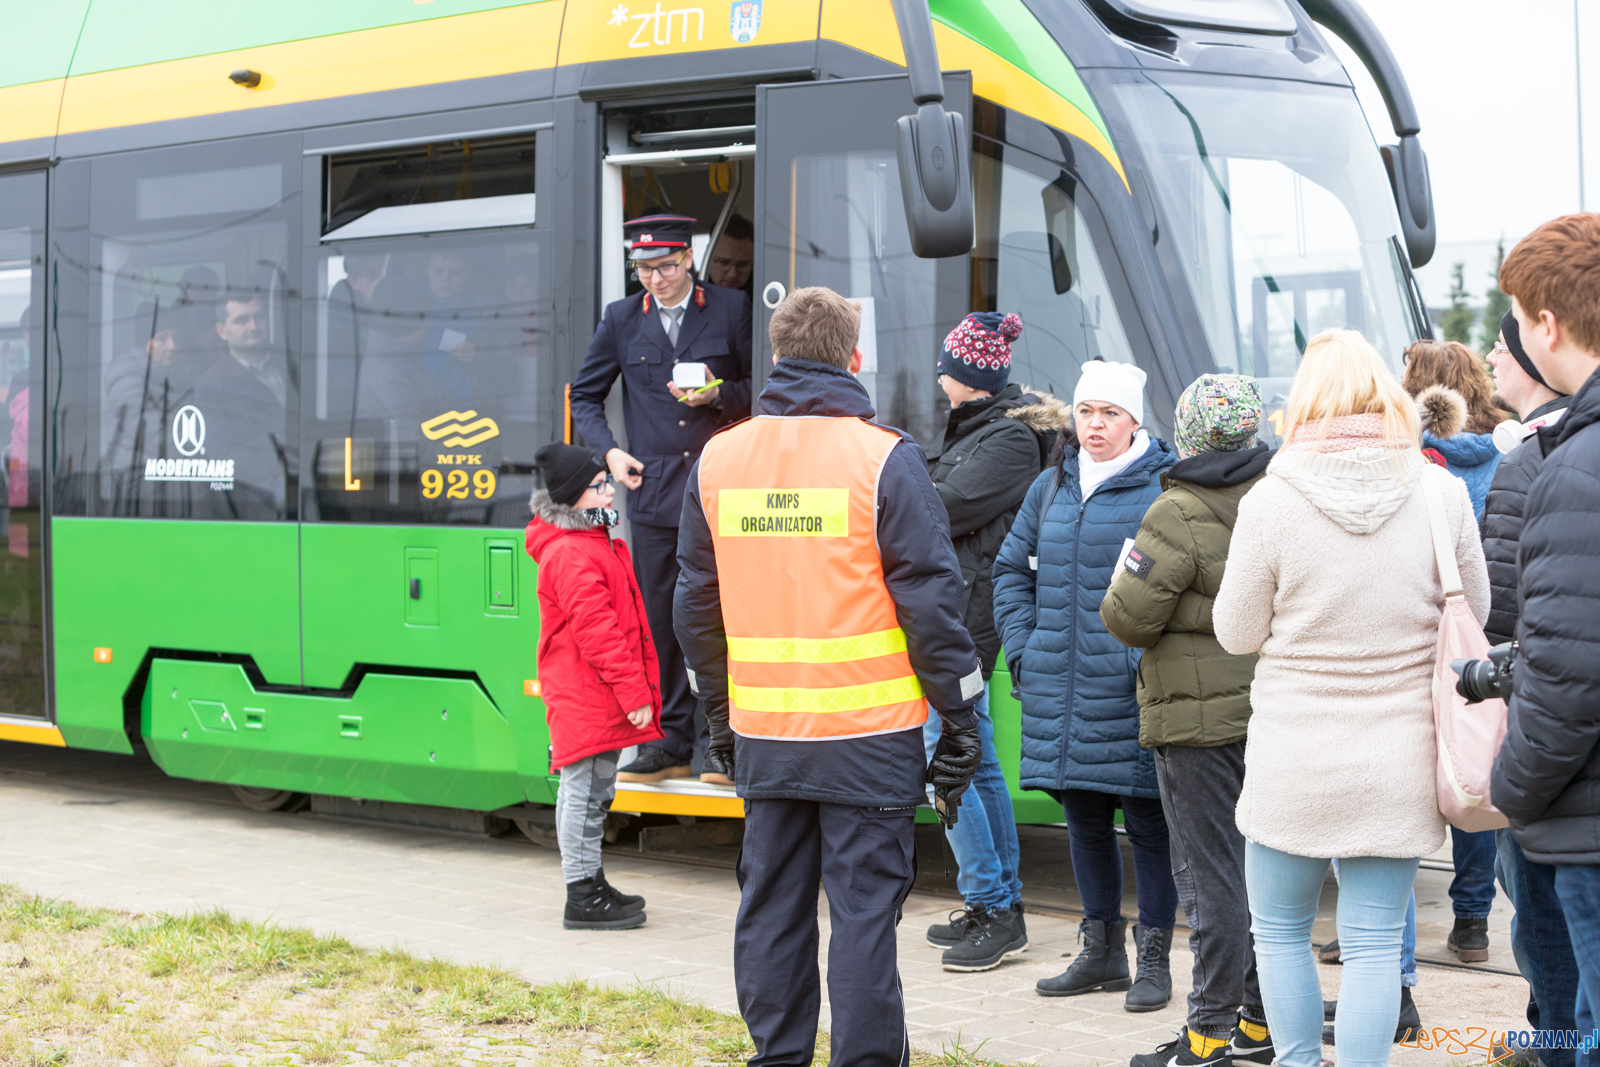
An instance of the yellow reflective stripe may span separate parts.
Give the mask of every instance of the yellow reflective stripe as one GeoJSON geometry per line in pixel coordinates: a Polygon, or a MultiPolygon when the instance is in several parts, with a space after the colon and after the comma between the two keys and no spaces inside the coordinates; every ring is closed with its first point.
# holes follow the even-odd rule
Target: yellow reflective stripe
{"type": "Polygon", "coordinates": [[[906,651],[907,643],[903,629],[897,628],[850,637],[825,639],[794,638],[727,638],[729,659],[734,661],[757,663],[832,663],[861,660],[906,651]]]}
{"type": "Polygon", "coordinates": [[[914,674],[904,677],[876,683],[831,689],[773,688],[744,687],[729,683],[729,699],[738,709],[751,712],[821,714],[861,710],[922,699],[920,683],[914,674]]]}

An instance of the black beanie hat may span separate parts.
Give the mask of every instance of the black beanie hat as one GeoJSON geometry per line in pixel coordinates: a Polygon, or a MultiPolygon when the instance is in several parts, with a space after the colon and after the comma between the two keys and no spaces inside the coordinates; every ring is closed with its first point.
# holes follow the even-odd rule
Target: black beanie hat
{"type": "Polygon", "coordinates": [[[570,506],[574,505],[596,474],[606,471],[604,463],[591,449],[566,444],[554,443],[545,446],[536,453],[535,460],[543,476],[546,489],[554,503],[570,506]]]}
{"type": "Polygon", "coordinates": [[[1525,350],[1520,340],[1520,328],[1512,311],[1508,310],[1501,319],[1500,331],[1510,352],[1523,370],[1533,379],[1541,385],[1551,388],[1541,374],[1525,350]]]}

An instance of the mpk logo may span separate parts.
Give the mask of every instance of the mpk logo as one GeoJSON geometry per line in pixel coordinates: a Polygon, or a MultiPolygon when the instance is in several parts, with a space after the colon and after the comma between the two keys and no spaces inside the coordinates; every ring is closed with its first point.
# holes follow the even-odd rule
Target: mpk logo
{"type": "Polygon", "coordinates": [[[420,424],[420,429],[429,440],[434,441],[444,438],[442,445],[448,448],[469,448],[498,435],[500,431],[496,422],[490,417],[477,418],[477,412],[473,410],[463,412],[452,410],[420,424]],[[446,438],[446,434],[458,435],[446,438]],[[473,419],[478,421],[466,422],[473,419]]]}

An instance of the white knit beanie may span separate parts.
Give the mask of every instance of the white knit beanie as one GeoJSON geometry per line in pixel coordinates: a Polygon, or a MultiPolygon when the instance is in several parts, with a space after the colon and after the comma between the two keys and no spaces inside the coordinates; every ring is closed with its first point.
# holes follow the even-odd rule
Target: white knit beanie
{"type": "Polygon", "coordinates": [[[1147,380],[1146,372],[1133,364],[1098,360],[1091,360],[1082,364],[1081,373],[1073,394],[1073,406],[1085,401],[1094,401],[1113,404],[1129,413],[1138,425],[1144,422],[1143,388],[1147,380]]]}

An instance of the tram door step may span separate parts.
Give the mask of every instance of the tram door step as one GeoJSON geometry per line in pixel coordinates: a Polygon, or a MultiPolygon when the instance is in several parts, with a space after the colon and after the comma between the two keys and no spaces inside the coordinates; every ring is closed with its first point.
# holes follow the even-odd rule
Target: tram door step
{"type": "Polygon", "coordinates": [[[488,812],[325,795],[312,795],[310,809],[314,813],[339,818],[376,822],[485,836],[497,836],[509,831],[512,825],[510,821],[488,812]]]}
{"type": "Polygon", "coordinates": [[[638,846],[640,852],[681,852],[701,847],[741,845],[745,824],[743,819],[701,818],[688,825],[647,826],[639,829],[638,846]]]}

